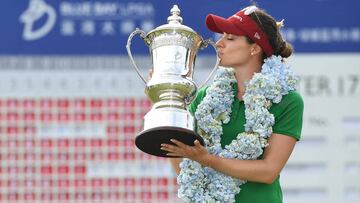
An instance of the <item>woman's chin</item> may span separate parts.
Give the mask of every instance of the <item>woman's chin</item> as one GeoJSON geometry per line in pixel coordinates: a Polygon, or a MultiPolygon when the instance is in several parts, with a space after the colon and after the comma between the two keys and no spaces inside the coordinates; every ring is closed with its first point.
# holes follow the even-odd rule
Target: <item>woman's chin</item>
{"type": "Polygon", "coordinates": [[[229,67],[229,64],[220,62],[219,65],[220,66],[225,67],[229,67]]]}

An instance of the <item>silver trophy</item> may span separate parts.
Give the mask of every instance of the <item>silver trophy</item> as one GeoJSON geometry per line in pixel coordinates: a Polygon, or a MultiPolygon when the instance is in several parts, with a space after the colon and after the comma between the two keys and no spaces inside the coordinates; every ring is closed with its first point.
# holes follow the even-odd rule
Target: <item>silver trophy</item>
{"type": "Polygon", "coordinates": [[[215,43],[210,39],[204,40],[192,29],[182,24],[182,17],[180,17],[180,10],[176,4],[170,11],[171,15],[167,20],[168,24],[162,25],[147,33],[139,29],[137,29],[130,34],[126,46],[127,52],[135,70],[146,85],[145,92],[148,97],[153,103],[152,109],[144,116],[144,130],[137,135],[135,141],[136,146],[141,150],[152,155],[164,157],[169,157],[166,153],[160,149],[161,143],[171,143],[169,139],[175,139],[192,146],[197,138],[203,146],[205,141],[195,131],[194,119],[187,107],[194,98],[197,91],[197,85],[192,81],[197,50],[206,48],[209,44],[213,46],[216,52],[217,60],[215,66],[205,81],[204,84],[209,80],[219,65],[219,60],[215,43]],[[138,33],[150,50],[153,66],[152,78],[148,81],[143,77],[133,58],[131,51],[131,42],[133,37],[138,33]]]}

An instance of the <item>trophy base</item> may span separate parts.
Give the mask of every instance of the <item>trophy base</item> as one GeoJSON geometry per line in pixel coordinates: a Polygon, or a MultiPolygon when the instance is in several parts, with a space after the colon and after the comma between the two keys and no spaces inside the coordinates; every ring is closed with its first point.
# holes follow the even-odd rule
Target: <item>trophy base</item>
{"type": "Polygon", "coordinates": [[[202,137],[195,133],[195,132],[188,129],[168,126],[158,127],[142,131],[138,135],[135,139],[135,143],[138,148],[142,151],[149,154],[161,157],[169,157],[176,158],[176,156],[169,156],[165,154],[169,153],[160,149],[162,143],[173,144],[169,139],[175,139],[188,145],[194,146],[194,141],[197,140],[199,141],[201,145],[204,145],[204,141],[202,137]]]}

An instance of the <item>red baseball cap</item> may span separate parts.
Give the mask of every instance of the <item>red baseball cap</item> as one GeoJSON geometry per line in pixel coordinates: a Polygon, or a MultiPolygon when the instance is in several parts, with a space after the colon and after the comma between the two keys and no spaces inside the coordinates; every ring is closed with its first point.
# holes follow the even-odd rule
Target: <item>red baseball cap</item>
{"type": "Polygon", "coordinates": [[[266,35],[259,27],[257,23],[248,15],[257,10],[257,6],[250,6],[245,8],[233,15],[226,19],[216,15],[212,14],[207,15],[206,20],[206,25],[208,28],[210,30],[217,33],[224,33],[237,35],[242,36],[247,36],[260,46],[267,56],[271,56],[273,53],[273,49],[270,44],[266,35]]]}

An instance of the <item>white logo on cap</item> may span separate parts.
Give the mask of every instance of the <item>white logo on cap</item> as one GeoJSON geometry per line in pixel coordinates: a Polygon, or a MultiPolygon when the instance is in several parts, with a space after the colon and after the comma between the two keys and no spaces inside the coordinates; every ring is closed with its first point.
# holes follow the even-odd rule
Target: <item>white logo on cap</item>
{"type": "Polygon", "coordinates": [[[237,19],[242,22],[243,21],[242,17],[241,17],[237,15],[235,15],[231,16],[237,19]]]}
{"type": "Polygon", "coordinates": [[[260,40],[261,37],[260,36],[257,31],[254,35],[254,37],[260,40]]]}

